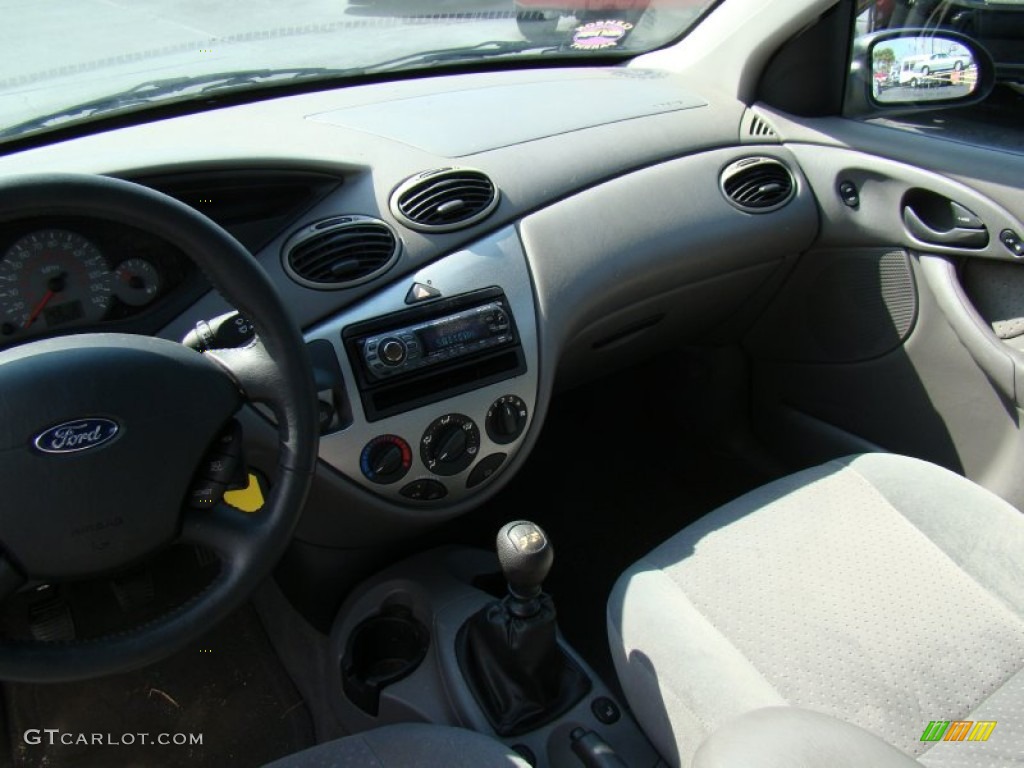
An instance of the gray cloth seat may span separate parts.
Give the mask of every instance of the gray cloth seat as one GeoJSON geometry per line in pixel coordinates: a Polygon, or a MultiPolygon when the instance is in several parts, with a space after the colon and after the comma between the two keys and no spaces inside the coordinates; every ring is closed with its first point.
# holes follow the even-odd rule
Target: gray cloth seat
{"type": "Polygon", "coordinates": [[[932,464],[891,454],[865,454],[834,461],[775,481],[705,516],[646,555],[619,578],[608,604],[609,638],[619,678],[635,715],[665,760],[679,766],[921,764],[931,767],[1024,765],[1024,516],[1000,498],[960,476],[932,464]],[[922,741],[930,721],[997,721],[987,741],[922,741]],[[823,730],[837,734],[831,758],[818,737],[817,759],[805,749],[791,761],[770,762],[771,753],[795,749],[800,730],[809,738],[823,730]],[[835,756],[858,745],[877,757],[891,747],[890,762],[838,760],[835,756]],[[759,747],[729,763],[753,733],[784,733],[791,736],[751,742],[759,747]],[[767,759],[749,763],[754,753],[767,759]]]}
{"type": "Polygon", "coordinates": [[[287,756],[270,764],[264,768],[529,768],[529,764],[516,753],[497,740],[463,728],[417,723],[384,726],[325,743],[287,756]]]}
{"type": "Polygon", "coordinates": [[[692,768],[816,768],[821,765],[830,768],[920,768],[921,764],[869,732],[838,719],[816,712],[787,706],[762,708],[745,713],[718,728],[701,743],[693,758],[692,768]]]}

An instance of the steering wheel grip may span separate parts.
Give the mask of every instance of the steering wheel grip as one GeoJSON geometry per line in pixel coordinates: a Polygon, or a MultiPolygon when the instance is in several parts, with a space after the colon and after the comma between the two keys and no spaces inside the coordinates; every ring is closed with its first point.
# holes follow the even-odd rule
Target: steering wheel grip
{"type": "Polygon", "coordinates": [[[76,216],[104,220],[145,230],[169,242],[191,257],[216,289],[255,325],[260,340],[246,349],[210,353],[248,401],[265,403],[276,414],[280,453],[276,477],[262,511],[247,516],[222,506],[183,515],[179,539],[209,546],[221,556],[221,573],[203,592],[154,621],[122,633],[74,643],[55,644],[6,642],[0,645],[0,680],[36,682],[72,681],[137,668],[177,651],[237,608],[269,573],[287,548],[307,495],[316,463],[318,440],[315,388],[304,340],[266,273],[242,245],[213,221],[177,200],[140,185],[115,178],[77,174],[21,175],[0,179],[0,223],[38,216],[76,216]]]}

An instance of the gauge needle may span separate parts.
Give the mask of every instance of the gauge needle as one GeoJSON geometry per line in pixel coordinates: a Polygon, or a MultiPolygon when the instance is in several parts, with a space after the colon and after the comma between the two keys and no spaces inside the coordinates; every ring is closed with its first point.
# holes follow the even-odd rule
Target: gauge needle
{"type": "Polygon", "coordinates": [[[23,326],[23,330],[28,328],[32,325],[55,294],[54,290],[48,290],[41,300],[34,309],[23,326]]]}
{"type": "Polygon", "coordinates": [[[48,290],[34,309],[23,326],[23,330],[29,328],[35,321],[51,299],[58,293],[64,290],[65,286],[65,273],[61,273],[49,279],[47,284],[48,290]]]}

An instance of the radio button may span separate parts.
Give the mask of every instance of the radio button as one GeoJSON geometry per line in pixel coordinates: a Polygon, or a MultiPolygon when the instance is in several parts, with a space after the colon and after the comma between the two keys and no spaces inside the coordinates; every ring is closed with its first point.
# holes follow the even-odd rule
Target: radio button
{"type": "Polygon", "coordinates": [[[390,337],[381,341],[379,353],[381,359],[385,364],[392,365],[398,365],[404,361],[407,353],[405,344],[397,338],[390,337]]]}

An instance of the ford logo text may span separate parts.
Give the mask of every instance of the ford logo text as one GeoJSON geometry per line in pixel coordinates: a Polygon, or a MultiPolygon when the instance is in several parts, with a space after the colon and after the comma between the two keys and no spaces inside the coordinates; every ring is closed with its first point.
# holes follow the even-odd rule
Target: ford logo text
{"type": "Polygon", "coordinates": [[[118,422],[105,418],[84,418],[62,423],[48,429],[37,436],[34,441],[35,448],[45,453],[56,454],[78,452],[98,447],[113,439],[119,432],[118,422]]]}

